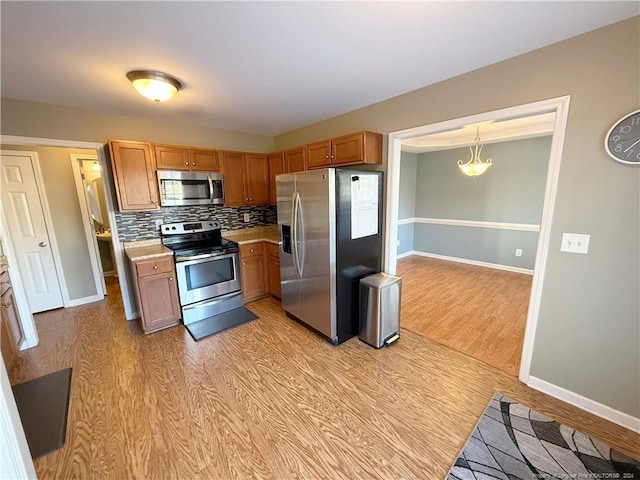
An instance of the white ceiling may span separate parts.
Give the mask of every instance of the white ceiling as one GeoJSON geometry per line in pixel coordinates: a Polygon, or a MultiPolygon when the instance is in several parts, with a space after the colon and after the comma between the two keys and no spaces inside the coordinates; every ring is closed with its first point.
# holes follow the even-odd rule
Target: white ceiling
{"type": "Polygon", "coordinates": [[[639,14],[640,2],[582,1],[556,2],[454,2],[179,2],[14,2],[0,1],[1,27],[1,96],[158,119],[167,118],[186,123],[259,134],[275,135],[365,106],[639,14]],[[183,81],[186,87],[171,101],[157,105],[137,95],[124,75],[133,69],[150,69],[168,72],[183,81]]]}

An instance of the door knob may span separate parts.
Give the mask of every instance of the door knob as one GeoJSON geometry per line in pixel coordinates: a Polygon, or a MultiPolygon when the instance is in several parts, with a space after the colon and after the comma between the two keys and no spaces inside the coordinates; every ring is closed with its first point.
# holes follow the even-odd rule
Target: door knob
{"type": "Polygon", "coordinates": [[[43,247],[47,247],[47,243],[43,241],[44,242],[40,242],[39,245],[39,246],[45,248],[43,247]]]}

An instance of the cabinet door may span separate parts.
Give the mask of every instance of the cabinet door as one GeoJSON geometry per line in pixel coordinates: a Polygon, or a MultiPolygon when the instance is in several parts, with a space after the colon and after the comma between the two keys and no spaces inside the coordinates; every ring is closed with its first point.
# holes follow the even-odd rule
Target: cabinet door
{"type": "Polygon", "coordinates": [[[225,206],[243,206],[249,203],[249,197],[246,193],[244,173],[244,154],[236,152],[223,152],[221,165],[225,184],[225,206]]]}
{"type": "Polygon", "coordinates": [[[265,155],[246,154],[245,158],[246,170],[245,169],[247,191],[249,198],[249,203],[253,205],[265,205],[269,203],[269,179],[267,159],[265,155]]]}
{"type": "Polygon", "coordinates": [[[306,146],[307,152],[307,169],[327,167],[331,165],[332,161],[331,157],[332,153],[330,141],[324,141],[311,144],[306,146]]]}
{"type": "Polygon", "coordinates": [[[363,138],[363,134],[354,134],[333,139],[331,143],[331,163],[335,165],[343,164],[360,163],[364,162],[363,138]]]}
{"type": "Polygon", "coordinates": [[[267,292],[264,269],[264,259],[263,255],[254,255],[242,258],[241,265],[243,292],[243,298],[246,303],[266,294],[267,292]]]}
{"type": "Polygon", "coordinates": [[[1,295],[2,316],[9,334],[11,343],[15,352],[19,351],[19,349],[24,339],[24,334],[20,320],[12,288],[9,288],[1,295]]]}
{"type": "Polygon", "coordinates": [[[154,210],[159,208],[157,198],[157,182],[155,178],[155,166],[150,144],[138,142],[110,141],[109,147],[119,209],[121,211],[133,211],[154,210]]]}
{"type": "Polygon", "coordinates": [[[267,158],[268,162],[269,178],[269,194],[270,204],[275,205],[277,204],[276,186],[275,177],[280,174],[284,173],[284,152],[279,152],[281,153],[269,155],[267,158]]]}
{"type": "Polygon", "coordinates": [[[220,171],[220,167],[218,153],[216,150],[194,149],[191,152],[191,170],[195,171],[216,172],[220,171]]]}
{"type": "Polygon", "coordinates": [[[144,332],[147,333],[178,323],[181,316],[180,306],[179,304],[174,271],[170,272],[138,278],[138,283],[142,324],[144,332]]]}
{"type": "Polygon", "coordinates": [[[286,173],[290,173],[302,171],[306,171],[306,150],[303,146],[295,149],[289,150],[285,152],[285,168],[286,173]]]}
{"type": "Polygon", "coordinates": [[[188,148],[177,147],[164,145],[155,145],[154,149],[157,169],[178,170],[190,170],[190,152],[188,148]]]}
{"type": "Polygon", "coordinates": [[[267,255],[267,274],[269,293],[280,300],[281,297],[280,269],[279,256],[267,255]]]}

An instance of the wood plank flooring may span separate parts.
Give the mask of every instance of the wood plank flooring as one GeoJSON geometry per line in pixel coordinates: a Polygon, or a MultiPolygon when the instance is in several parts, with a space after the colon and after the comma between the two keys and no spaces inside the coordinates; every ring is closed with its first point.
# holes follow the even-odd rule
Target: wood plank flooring
{"type": "Polygon", "coordinates": [[[485,362],[495,367],[517,376],[519,371],[531,286],[532,276],[523,274],[413,255],[397,261],[397,274],[403,277],[402,292],[402,327],[485,362]]]}
{"type": "Polygon", "coordinates": [[[15,384],[70,366],[73,370],[66,444],[60,449],[35,461],[38,477],[45,479],[168,479],[172,478],[233,479],[443,479],[496,390],[628,453],[640,452],[640,436],[524,386],[510,375],[407,330],[402,330],[401,340],[391,348],[376,350],[354,338],[337,347],[284,316],[279,303],[269,297],[248,305],[260,319],[195,343],[182,326],[144,336],[136,322],[125,322],[119,293],[111,286],[107,301],[36,315],[40,345],[20,354],[20,359],[9,375],[15,384]]]}

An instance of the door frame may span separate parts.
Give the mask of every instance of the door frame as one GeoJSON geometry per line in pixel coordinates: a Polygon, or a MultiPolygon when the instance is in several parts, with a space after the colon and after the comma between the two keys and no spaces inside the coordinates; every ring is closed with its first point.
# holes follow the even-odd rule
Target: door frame
{"type": "Polygon", "coordinates": [[[546,267],[551,235],[551,231],[561,160],[570,101],[570,95],[540,101],[477,114],[389,133],[388,145],[386,222],[384,251],[385,257],[385,272],[396,274],[398,216],[401,149],[402,140],[418,137],[463,127],[463,125],[519,116],[526,116],[552,112],[556,113],[551,145],[540,229],[530,298],[520,365],[519,380],[528,384],[536,330],[541,302],[542,288],[546,267]]]}
{"type": "MultiPolygon", "coordinates": [[[[56,270],[56,278],[61,294],[63,308],[69,302],[69,294],[64,277],[57,239],[53,227],[53,223],[39,160],[37,152],[31,151],[7,150],[0,150],[0,156],[20,156],[29,158],[33,171],[48,238],[51,247],[54,265],[56,270]]],[[[25,339],[20,350],[34,346],[38,343],[37,335],[32,315],[18,262],[10,235],[8,225],[4,211],[4,208],[0,208],[3,220],[3,251],[8,259],[12,284],[17,283],[19,287],[14,289],[18,311],[25,335],[25,339]],[[22,318],[31,318],[31,322],[23,322],[22,318]],[[24,301],[19,300],[18,295],[24,297],[24,301]]]]}
{"type": "Polygon", "coordinates": [[[101,169],[106,173],[103,179],[108,213],[112,237],[113,248],[115,256],[114,260],[119,282],[126,320],[135,319],[137,313],[133,309],[133,303],[134,292],[131,287],[132,286],[126,273],[128,267],[126,263],[124,248],[118,237],[118,231],[115,214],[115,189],[110,172],[111,172],[110,163],[107,159],[104,143],[91,142],[20,136],[0,135],[0,143],[4,145],[44,146],[66,148],[90,149],[96,151],[101,169]]]}
{"type": "MultiPolygon", "coordinates": [[[[95,299],[88,301],[98,301],[103,299],[106,293],[103,272],[99,258],[100,258],[95,229],[90,215],[86,190],[79,163],[83,160],[98,161],[98,154],[87,155],[72,153],[70,157],[71,166],[74,177],[74,181],[82,218],[83,228],[89,250],[89,254],[96,290],[95,299]]],[[[101,179],[104,189],[104,182],[101,174],[101,179]]]]}

